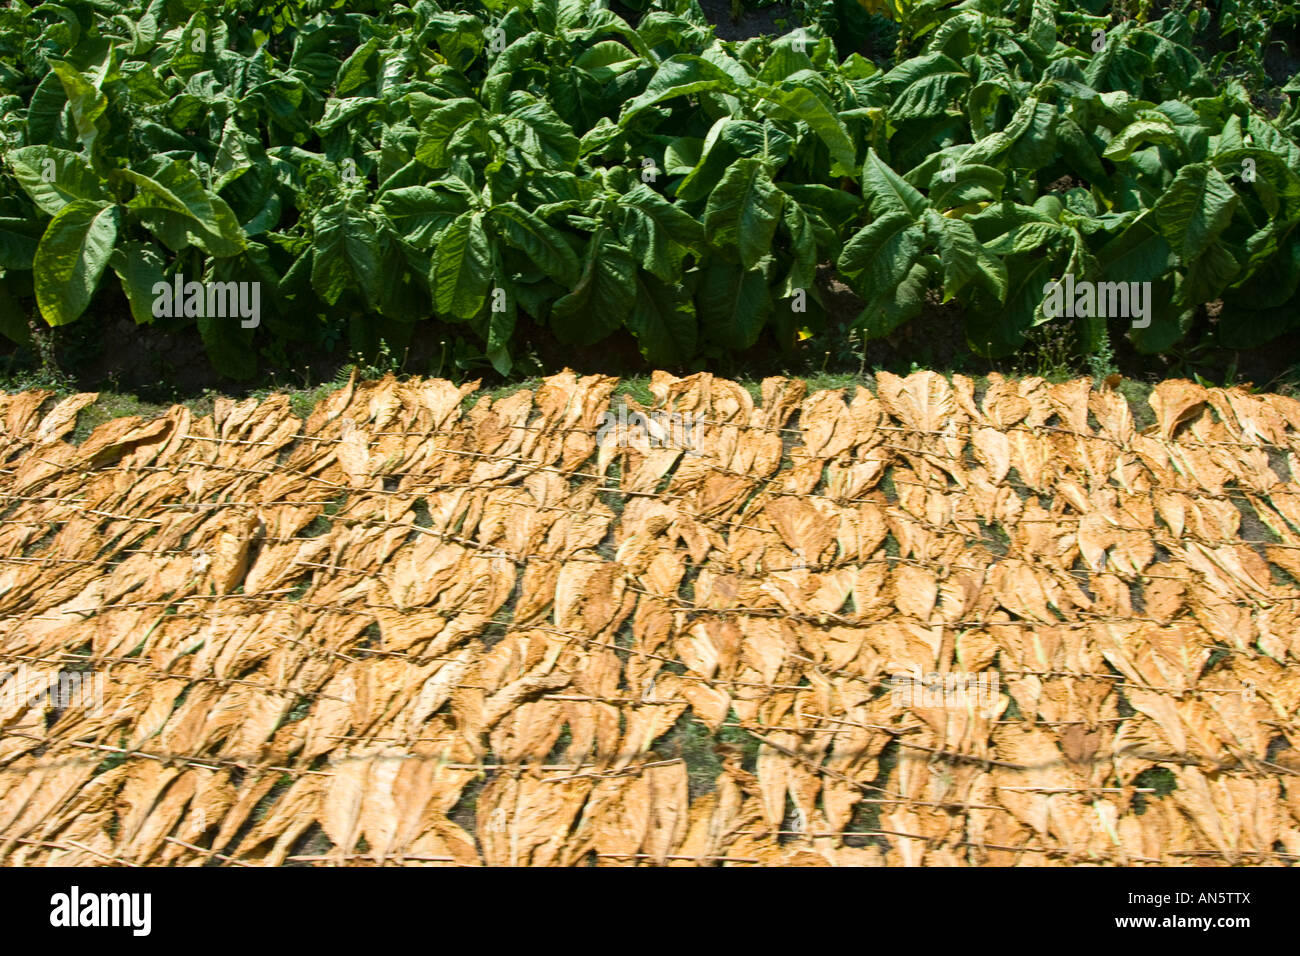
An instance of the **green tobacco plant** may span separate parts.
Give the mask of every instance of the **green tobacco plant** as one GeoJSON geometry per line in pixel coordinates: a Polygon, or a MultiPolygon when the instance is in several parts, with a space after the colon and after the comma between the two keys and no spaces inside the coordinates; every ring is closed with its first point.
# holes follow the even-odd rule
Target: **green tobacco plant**
{"type": "Polygon", "coordinates": [[[153,323],[159,282],[260,283],[267,320],[254,329],[218,315],[171,316],[168,323],[195,322],[216,368],[235,377],[255,374],[259,355],[284,356],[295,343],[332,343],[345,333],[352,352],[402,354],[418,323],[435,322],[459,369],[490,365],[503,375],[541,339],[582,346],[626,333],[651,365],[687,367],[766,341],[785,347],[827,331],[818,278],[829,266],[864,300],[856,326],[864,340],[887,335],[916,316],[931,294],[960,305],[971,349],[991,357],[1012,354],[1049,316],[1044,291],[1057,281],[1150,288],[1144,322],[1082,310],[1066,316],[1084,350],[1105,355],[1118,334],[1145,351],[1169,350],[1193,335],[1203,305],[1221,302],[1214,341],[1235,348],[1259,344],[1296,326],[1300,269],[1297,89],[1287,84],[1277,116],[1261,113],[1242,84],[1218,81],[1193,51],[1200,25],[1193,8],[1135,20],[1101,2],[1034,0],[798,5],[803,25],[775,37],[719,42],[694,0],[638,1],[636,27],[599,3],[570,0],[487,0],[455,4],[303,1],[67,0],[0,9],[0,333],[26,342],[33,314],[49,325],[95,320],[97,296],[120,296],[137,323],[153,323]],[[873,12],[894,16],[893,57],[874,62],[831,38],[865,35],[873,12]]]}
{"type": "MultiPolygon", "coordinates": [[[[1067,274],[1084,283],[1151,283],[1154,318],[1129,332],[1139,350],[1165,350],[1187,333],[1198,305],[1222,298],[1225,308],[1215,335],[1232,348],[1260,343],[1294,326],[1296,196],[1295,143],[1252,107],[1242,87],[1232,83],[1218,91],[1187,46],[1188,24],[1176,14],[1150,24],[1118,22],[1036,0],[1011,12],[988,2],[941,9],[917,55],[855,84],[874,149],[864,172],[871,221],[845,245],[839,268],[868,300],[861,321],[869,337],[885,335],[920,311],[923,295],[934,286],[963,303],[971,349],[996,357],[1018,349],[1030,329],[1051,318],[1043,310],[1045,286],[1067,274]]],[[[1085,315],[1076,318],[1080,340],[1090,352],[1108,347],[1107,316],[1085,315]]]]}

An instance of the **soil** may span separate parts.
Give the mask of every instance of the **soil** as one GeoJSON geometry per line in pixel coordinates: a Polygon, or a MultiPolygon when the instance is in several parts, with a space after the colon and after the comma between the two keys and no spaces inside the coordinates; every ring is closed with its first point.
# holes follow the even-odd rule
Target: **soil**
{"type": "Polygon", "coordinates": [[[797,18],[788,7],[777,4],[759,9],[741,9],[739,19],[733,18],[731,0],[699,0],[700,5],[709,21],[715,26],[715,36],[725,40],[743,40],[762,35],[778,35],[788,32],[797,25],[797,18]],[[777,21],[783,21],[785,25],[781,26],[777,21]]]}
{"type": "MultiPolygon", "coordinates": [[[[714,26],[716,37],[725,40],[745,40],[764,35],[771,36],[783,34],[798,25],[799,17],[790,7],[777,3],[757,9],[733,8],[731,0],[697,0],[707,20],[714,26]]],[[[624,6],[616,0],[612,0],[610,6],[613,11],[635,27],[644,14],[624,6]]]]}

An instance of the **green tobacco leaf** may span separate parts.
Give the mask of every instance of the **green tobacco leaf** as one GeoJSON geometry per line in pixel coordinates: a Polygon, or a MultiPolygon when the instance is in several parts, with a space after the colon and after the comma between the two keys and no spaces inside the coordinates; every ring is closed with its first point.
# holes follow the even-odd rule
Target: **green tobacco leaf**
{"type": "Polygon", "coordinates": [[[30,146],[12,151],[7,157],[20,184],[40,209],[53,216],[67,204],[80,199],[95,202],[111,202],[112,198],[103,183],[81,156],[70,151],[47,146],[30,146]]]}
{"type": "Polygon", "coordinates": [[[512,305],[506,312],[489,312],[489,333],[486,340],[485,353],[495,370],[503,377],[509,375],[514,363],[509,347],[516,323],[517,309],[512,305]]]}
{"type": "Polygon", "coordinates": [[[157,283],[166,281],[164,274],[166,261],[160,250],[150,242],[127,241],[119,244],[110,257],[110,264],[120,280],[134,320],[138,324],[148,324],[154,322],[153,306],[155,295],[154,288],[157,283]]]}
{"type": "Polygon", "coordinates": [[[379,51],[383,47],[378,37],[372,37],[356,49],[339,68],[335,80],[335,96],[346,97],[375,79],[379,51]]]}
{"type": "Polygon", "coordinates": [[[1208,246],[1202,254],[1187,264],[1186,276],[1180,291],[1180,305],[1190,305],[1213,301],[1233,282],[1241,277],[1241,264],[1231,248],[1221,241],[1215,241],[1208,246]]]}
{"type": "Polygon", "coordinates": [[[220,226],[212,202],[214,197],[206,191],[198,177],[190,167],[173,160],[164,160],[160,167],[148,175],[132,169],[121,170],[119,174],[137,187],[137,194],[128,204],[129,208],[140,211],[163,210],[174,212],[191,218],[208,230],[218,233],[220,226]]]}
{"type": "Polygon", "coordinates": [[[775,169],[788,162],[794,139],[770,121],[760,123],[743,120],[733,120],[722,127],[721,140],[734,149],[739,156],[765,158],[775,169]]]}
{"type": "Polygon", "coordinates": [[[33,264],[36,248],[43,231],[42,224],[34,220],[23,218],[0,218],[0,270],[30,270],[33,264]]]}
{"type": "Polygon", "coordinates": [[[664,169],[670,176],[688,175],[697,167],[703,157],[704,138],[684,136],[674,138],[667,143],[664,150],[664,169]]]}
{"type": "Polygon", "coordinates": [[[379,233],[381,278],[378,284],[378,308],[381,314],[395,323],[397,327],[404,327],[429,316],[433,310],[427,276],[432,263],[428,257],[406,244],[386,226],[380,226],[379,233]]]}
{"type": "Polygon", "coordinates": [[[311,129],[304,112],[305,100],[309,99],[309,91],[301,81],[294,79],[275,79],[260,84],[249,92],[245,102],[260,104],[260,112],[264,120],[299,137],[310,136],[311,129]]]}
{"type": "Polygon", "coordinates": [[[673,241],[689,249],[696,249],[704,240],[705,232],[699,221],[675,204],[668,201],[644,183],[637,183],[620,199],[624,209],[632,209],[646,221],[653,223],[657,231],[661,232],[673,241]]]}
{"type": "Polygon", "coordinates": [[[862,330],[867,340],[885,337],[921,312],[930,283],[929,271],[923,263],[918,262],[910,268],[900,283],[882,292],[870,300],[853,324],[862,330]]]}
{"type": "Polygon", "coordinates": [[[465,211],[467,202],[465,195],[426,186],[406,186],[384,192],[379,199],[379,206],[407,242],[419,249],[429,249],[437,236],[448,224],[465,211]]]}
{"type": "Polygon", "coordinates": [[[777,185],[810,214],[814,213],[838,234],[847,229],[849,223],[857,218],[861,212],[863,203],[861,198],[849,192],[823,184],[801,184],[782,181],[777,185]]]}
{"type": "Polygon", "coordinates": [[[905,212],[912,221],[919,220],[928,205],[926,198],[885,163],[876,153],[874,149],[869,149],[863,168],[862,181],[863,196],[868,200],[871,213],[878,217],[888,213],[905,212]]]}
{"type": "Polygon", "coordinates": [[[1032,8],[1031,18],[1026,37],[1030,44],[1041,54],[1045,56],[1051,53],[1056,43],[1056,25],[1054,4],[1048,0],[1034,0],[1032,8]]]}
{"type": "Polygon", "coordinates": [[[516,80],[517,76],[532,70],[540,70],[539,51],[546,40],[540,33],[532,32],[512,42],[494,56],[481,90],[481,101],[493,111],[501,112],[511,84],[516,80]]]}
{"type": "Polygon", "coordinates": [[[929,118],[941,115],[958,105],[971,82],[969,75],[959,70],[936,71],[919,78],[904,88],[889,107],[890,118],[898,124],[907,120],[929,118]]]}
{"type": "Polygon", "coordinates": [[[1232,187],[1218,170],[1203,162],[1181,168],[1174,181],[1154,206],[1155,217],[1161,232],[1182,260],[1187,263],[1204,253],[1229,224],[1239,200],[1232,187]]]}
{"type": "Polygon", "coordinates": [[[917,261],[925,243],[925,231],[922,225],[914,221],[907,212],[899,210],[885,214],[861,230],[845,245],[838,262],[838,270],[855,289],[866,296],[877,296],[886,294],[902,282],[917,261]]]}
{"type": "Polygon", "coordinates": [[[710,340],[725,347],[740,350],[749,348],[757,341],[772,307],[771,297],[763,273],[714,258],[703,271],[696,296],[696,305],[702,327],[710,340]]]}
{"type": "Polygon", "coordinates": [[[624,135],[624,130],[605,117],[601,117],[595,126],[580,137],[579,155],[586,157],[593,152],[599,154],[624,135]]]}
{"type": "Polygon", "coordinates": [[[442,233],[433,257],[431,283],[436,308],[440,313],[460,319],[471,319],[482,307],[492,281],[492,249],[483,221],[483,214],[477,211],[469,211],[458,217],[442,233]]]}
{"type": "Polygon", "coordinates": [[[672,282],[680,279],[685,250],[679,245],[673,242],[660,222],[644,209],[626,203],[619,208],[618,232],[619,240],[638,260],[640,267],[665,282],[672,282]]]}
{"type": "Polygon", "coordinates": [[[782,220],[790,242],[792,260],[784,291],[786,296],[794,295],[795,290],[812,288],[815,282],[818,251],[813,220],[797,202],[790,200],[785,203],[782,220]]]}
{"type": "Polygon", "coordinates": [[[937,245],[944,276],[944,301],[951,299],[973,280],[978,280],[992,296],[1000,300],[1006,296],[1007,272],[1001,260],[988,254],[977,238],[971,226],[962,220],[945,217],[929,209],[926,218],[927,232],[937,245]]]}
{"type": "Polygon", "coordinates": [[[1074,121],[1066,117],[1058,119],[1056,126],[1059,148],[1063,161],[1090,183],[1103,184],[1108,178],[1107,173],[1091,140],[1074,121]]]}
{"type": "Polygon", "coordinates": [[[1238,175],[1244,185],[1255,190],[1269,217],[1294,222],[1300,219],[1300,177],[1283,156],[1265,149],[1246,147],[1221,150],[1213,159],[1215,167],[1226,176],[1238,175]]]}
{"type": "Polygon", "coordinates": [[[1166,274],[1174,263],[1171,245],[1156,229],[1154,216],[1146,214],[1132,223],[1125,231],[1102,247],[1097,254],[1101,265],[1103,277],[1110,281],[1156,281],[1166,274]]]}
{"type": "Polygon", "coordinates": [[[778,82],[804,71],[814,71],[816,67],[811,57],[798,49],[795,41],[797,34],[774,39],[770,54],[759,71],[759,79],[766,82],[778,82]]]}
{"type": "Polygon", "coordinates": [[[1051,279],[1051,260],[1045,257],[1014,257],[1008,261],[1007,293],[1005,304],[985,295],[976,295],[965,311],[967,343],[975,354],[996,358],[1011,354],[1026,341],[1025,333],[1033,326],[1044,297],[1044,288],[1051,279]]]}
{"type": "Polygon", "coordinates": [[[504,125],[512,141],[536,168],[551,170],[572,170],[577,162],[580,149],[580,141],[568,124],[563,121],[545,101],[537,100],[512,111],[504,120],[504,125]]]}
{"type": "Polygon", "coordinates": [[[194,246],[216,259],[239,255],[246,247],[242,241],[238,243],[229,241],[206,230],[190,217],[169,211],[158,209],[141,213],[141,219],[156,240],[174,251],[179,252],[194,246]]]}
{"type": "Polygon", "coordinates": [[[1294,297],[1300,284],[1300,233],[1293,231],[1281,244],[1277,250],[1255,273],[1232,289],[1224,297],[1225,310],[1230,306],[1238,310],[1260,310],[1280,307],[1294,297]]]}
{"type": "MultiPolygon", "coordinates": [[[[737,158],[734,149],[725,141],[724,134],[728,126],[736,121],[725,116],[715,122],[702,142],[694,167],[687,173],[676,189],[676,198],[680,201],[692,202],[706,197],[722,178],[731,163],[737,158]]],[[[673,162],[689,162],[689,156],[684,151],[673,162]]],[[[678,141],[687,152],[693,149],[693,145],[688,141],[678,141]]],[[[670,160],[666,150],[666,164],[670,160]]]]}
{"type": "Polygon", "coordinates": [[[58,76],[52,71],[44,76],[31,94],[27,115],[27,143],[43,143],[62,138],[59,134],[64,111],[68,104],[68,98],[58,76]]]}
{"type": "Polygon", "coordinates": [[[995,255],[1014,255],[1019,253],[1034,252],[1050,244],[1062,235],[1062,228],[1055,223],[1027,222],[1005,234],[996,241],[985,246],[985,250],[995,255]]]}
{"type": "Polygon", "coordinates": [[[619,120],[620,126],[625,126],[639,114],[652,107],[677,97],[708,91],[730,91],[736,88],[736,81],[727,71],[699,56],[687,54],[678,54],[663,62],[642,93],[625,106],[619,120]]]}
{"type": "Polygon", "coordinates": [[[459,71],[465,71],[483,48],[484,44],[483,25],[480,19],[468,13],[434,13],[429,19],[436,30],[436,40],[439,51],[446,62],[459,71]]]}
{"type": "MultiPolygon", "coordinates": [[[[507,282],[493,290],[488,310],[471,321],[471,326],[484,342],[484,353],[499,375],[507,376],[513,367],[514,360],[510,350],[511,339],[516,328],[519,305],[515,289],[507,282]]],[[[493,269],[496,274],[501,274],[503,267],[499,259],[499,250],[494,250],[493,269]]]]}
{"type": "Polygon", "coordinates": [[[159,230],[171,227],[181,230],[187,239],[214,256],[223,257],[240,254],[246,246],[245,236],[236,216],[225,201],[207,191],[190,166],[167,158],[153,165],[150,176],[128,168],[115,173],[136,185],[137,194],[127,205],[152,226],[157,221],[159,230]]]}
{"type": "Polygon", "coordinates": [[[233,119],[227,119],[222,133],[221,144],[214,162],[212,184],[214,192],[219,193],[254,167],[255,163],[250,151],[260,145],[256,138],[245,133],[237,126],[233,119]]]}
{"type": "Polygon", "coordinates": [[[78,318],[89,304],[113,251],[121,221],[121,206],[77,200],[68,204],[51,220],[37,248],[34,264],[35,290],[40,311],[51,326],[63,325],[78,318]]]}
{"type": "Polygon", "coordinates": [[[205,69],[210,69],[215,60],[213,45],[214,21],[206,12],[201,11],[194,14],[186,24],[174,46],[174,52],[169,63],[172,72],[178,76],[187,79],[205,69]]]}
{"type": "Polygon", "coordinates": [[[682,365],[693,357],[697,349],[698,323],[693,302],[680,285],[661,282],[651,276],[637,274],[634,305],[626,321],[627,326],[637,339],[641,353],[648,363],[658,368],[682,365]]]}
{"type": "Polygon", "coordinates": [[[555,34],[563,30],[574,28],[580,23],[587,10],[587,5],[581,0],[536,0],[533,10],[539,26],[544,33],[555,34]]]}
{"type": "Polygon", "coordinates": [[[705,211],[704,226],[707,239],[716,248],[735,248],[745,269],[753,268],[764,257],[770,254],[785,195],[775,186],[762,160],[744,157],[732,165],[710,195],[705,211]]]}
{"type": "Polygon", "coordinates": [[[87,151],[93,151],[100,132],[100,120],[108,106],[107,97],[93,85],[71,64],[50,58],[49,63],[64,89],[79,139],[87,151]]]}
{"type": "Polygon", "coordinates": [[[640,56],[619,42],[612,40],[606,40],[594,44],[578,55],[574,61],[574,66],[578,69],[589,73],[601,83],[607,83],[623,73],[640,65],[642,61],[640,56]]]}
{"type": "Polygon", "coordinates": [[[327,102],[324,114],[315,125],[316,131],[323,137],[341,130],[345,130],[355,127],[365,127],[371,114],[376,112],[381,101],[376,98],[356,96],[343,99],[332,99],[327,102]]]}
{"type": "Polygon", "coordinates": [[[1040,102],[1036,97],[1030,97],[1022,104],[1004,129],[979,140],[963,155],[963,161],[969,164],[988,164],[1005,154],[1005,164],[1017,169],[1035,171],[1051,163],[1057,148],[1056,124],[1057,114],[1055,105],[1040,102]]]}
{"type": "Polygon", "coordinates": [[[313,243],[312,284],[317,293],[327,304],[334,305],[348,289],[359,291],[368,302],[375,302],[378,293],[380,252],[374,223],[363,213],[355,209],[346,201],[338,201],[320,210],[312,222],[313,243]]]}
{"type": "Polygon", "coordinates": [[[995,202],[1000,200],[1006,181],[1005,175],[995,168],[983,165],[966,165],[962,164],[939,172],[931,184],[928,201],[937,209],[949,209],[977,202],[995,202]]]}
{"type": "Polygon", "coordinates": [[[565,285],[570,285],[577,280],[579,269],[578,258],[561,233],[534,214],[512,201],[494,206],[488,213],[488,221],[507,243],[522,251],[548,275],[565,285]]]}
{"type": "Polygon", "coordinates": [[[448,147],[453,137],[465,127],[481,118],[483,114],[482,108],[474,99],[460,98],[435,104],[419,124],[420,135],[415,149],[415,159],[433,169],[444,169],[449,163],[448,147]]]}
{"type": "MultiPolygon", "coordinates": [[[[1008,236],[1024,225],[1038,223],[1055,225],[1055,217],[1042,209],[1023,205],[1004,200],[989,206],[975,215],[966,217],[965,221],[974,228],[978,237],[985,243],[991,243],[999,237],[1008,236]]],[[[1060,201],[1053,196],[1054,203],[1057,217],[1060,213],[1060,201]]]]}
{"type": "Polygon", "coordinates": [[[628,250],[613,241],[608,231],[602,228],[592,238],[584,261],[582,274],[572,292],[558,299],[551,310],[552,325],[561,341],[582,345],[593,344],[621,327],[634,306],[637,290],[635,261],[628,250]]]}
{"type": "Polygon", "coordinates": [[[1143,85],[1143,78],[1150,73],[1150,60],[1133,46],[1131,32],[1135,21],[1124,21],[1114,28],[1107,30],[1103,47],[1088,58],[1085,74],[1088,84],[1097,90],[1125,91],[1135,96],[1140,95],[1143,85]]]}
{"type": "Polygon", "coordinates": [[[837,176],[852,176],[857,168],[856,150],[843,122],[813,91],[803,85],[791,88],[777,87],[762,91],[764,98],[777,105],[779,113],[787,118],[807,123],[812,130],[827,146],[834,164],[830,175],[837,176]]]}
{"type": "Polygon", "coordinates": [[[1135,150],[1150,144],[1157,144],[1166,146],[1180,154],[1183,150],[1183,145],[1176,132],[1172,123],[1165,117],[1152,111],[1143,111],[1143,118],[1131,123],[1113,137],[1107,145],[1102,154],[1104,158],[1120,163],[1130,158],[1135,150]]]}

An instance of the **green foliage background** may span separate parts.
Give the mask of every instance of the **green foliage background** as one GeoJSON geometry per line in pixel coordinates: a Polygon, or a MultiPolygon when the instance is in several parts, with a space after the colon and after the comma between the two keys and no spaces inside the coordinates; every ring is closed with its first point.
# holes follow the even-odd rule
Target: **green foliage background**
{"type": "Polygon", "coordinates": [[[866,338],[885,336],[919,314],[929,294],[961,304],[969,349],[984,356],[1010,356],[1043,321],[1042,286],[1056,278],[1152,282],[1156,309],[1148,329],[1079,318],[1077,333],[1086,350],[1106,350],[1117,333],[1148,353],[1177,346],[1206,302],[1221,302],[1214,342],[1233,349],[1260,345],[1300,324],[1300,84],[1270,89],[1261,50],[1296,17],[1291,6],[1172,4],[1162,14],[1087,0],[888,0],[892,22],[844,0],[796,6],[806,25],[781,36],[719,42],[694,0],[647,0],[619,15],[595,2],[532,0],[439,3],[68,0],[0,9],[0,334],[25,343],[33,314],[51,326],[96,319],[96,297],[123,295],[137,323],[153,324],[154,285],[172,278],[261,282],[263,322],[256,330],[219,317],[193,317],[215,368],[236,379],[256,375],[260,356],[327,344],[342,315],[355,345],[401,347],[421,321],[451,328],[459,362],[507,372],[532,341],[588,346],[626,330],[651,366],[688,367],[765,340],[781,347],[827,332],[817,268],[826,262],[866,303],[855,324],[866,338]]]}

